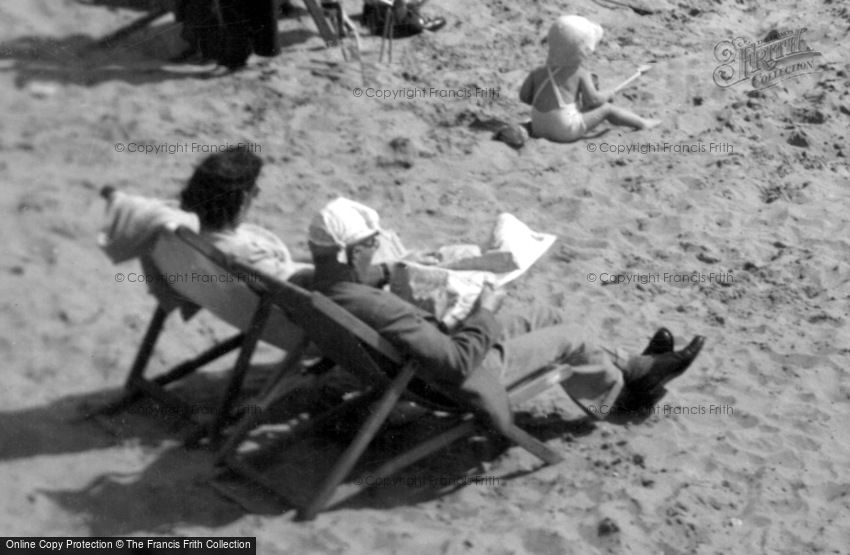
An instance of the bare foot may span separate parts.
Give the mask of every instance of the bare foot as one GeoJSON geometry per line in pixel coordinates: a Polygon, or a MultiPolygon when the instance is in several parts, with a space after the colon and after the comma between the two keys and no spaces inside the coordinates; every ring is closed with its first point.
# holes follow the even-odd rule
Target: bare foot
{"type": "Polygon", "coordinates": [[[658,119],[650,119],[644,118],[643,121],[643,129],[650,129],[654,128],[658,126],[662,123],[662,120],[658,119]]]}

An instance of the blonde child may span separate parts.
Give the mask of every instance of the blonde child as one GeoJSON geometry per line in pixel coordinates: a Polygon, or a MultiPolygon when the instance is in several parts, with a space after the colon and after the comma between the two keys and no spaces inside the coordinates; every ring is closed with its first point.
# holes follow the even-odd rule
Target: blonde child
{"type": "Polygon", "coordinates": [[[637,129],[650,129],[660,124],[660,120],[643,118],[627,110],[610,104],[615,90],[598,91],[583,64],[596,47],[603,34],[601,26],[581,16],[568,15],[559,17],[548,32],[548,53],[546,65],[535,69],[528,76],[520,89],[520,101],[532,105],[532,136],[548,139],[557,142],[571,142],[582,138],[584,134],[604,121],[637,129]]]}

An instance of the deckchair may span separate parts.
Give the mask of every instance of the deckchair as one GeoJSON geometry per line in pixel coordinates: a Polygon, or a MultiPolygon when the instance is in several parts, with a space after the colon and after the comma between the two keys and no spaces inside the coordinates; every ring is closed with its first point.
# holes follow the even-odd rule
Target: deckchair
{"type": "Polygon", "coordinates": [[[314,22],[320,35],[328,47],[336,46],[342,36],[342,8],[339,2],[322,2],[322,8],[317,4],[316,0],[304,0],[304,3],[314,22]],[[325,10],[333,11],[334,15],[334,24],[337,28],[336,35],[327,20],[325,10]]]}
{"type": "Polygon", "coordinates": [[[207,434],[216,441],[240,391],[254,351],[260,340],[288,352],[285,361],[297,360],[307,345],[303,340],[303,333],[279,307],[275,307],[270,296],[258,281],[240,267],[235,267],[227,256],[188,228],[182,227],[175,230],[164,229],[160,232],[150,253],[142,258],[142,267],[156,282],[151,292],[157,297],[158,303],[126,380],[124,396],[92,414],[115,414],[145,395],[153,397],[196,425],[195,431],[186,441],[193,442],[207,434]],[[191,313],[204,308],[240,331],[192,359],[188,360],[153,378],[146,378],[144,374],[167,317],[178,307],[191,313]],[[212,422],[202,424],[195,419],[190,405],[165,387],[170,384],[186,377],[205,365],[237,349],[239,353],[230,378],[212,422]]]}
{"type": "MultiPolygon", "coordinates": [[[[294,438],[344,414],[349,414],[353,406],[371,403],[369,414],[348,447],[336,462],[310,501],[298,509],[298,519],[308,520],[327,507],[337,504],[369,486],[359,486],[340,495],[336,494],[338,486],[345,480],[399,401],[406,399],[428,408],[457,414],[457,424],[386,462],[370,473],[370,484],[377,483],[429,455],[487,426],[485,418],[471,406],[468,399],[437,385],[424,381],[416,372],[416,362],[405,359],[399,351],[376,331],[321,293],[304,290],[293,284],[280,282],[266,275],[259,275],[268,289],[274,305],[282,307],[304,329],[305,337],[317,346],[323,355],[362,380],[367,387],[366,392],[291,430],[289,437],[294,438]]],[[[272,405],[286,393],[285,380],[272,381],[254,405],[256,410],[242,416],[217,455],[217,462],[291,502],[284,491],[268,480],[239,453],[239,447],[247,435],[263,418],[272,405]]],[[[525,402],[565,379],[572,370],[565,364],[542,369],[509,386],[508,395],[512,404],[525,402]]],[[[512,423],[501,433],[548,464],[555,464],[563,460],[559,454],[512,423]]]]}

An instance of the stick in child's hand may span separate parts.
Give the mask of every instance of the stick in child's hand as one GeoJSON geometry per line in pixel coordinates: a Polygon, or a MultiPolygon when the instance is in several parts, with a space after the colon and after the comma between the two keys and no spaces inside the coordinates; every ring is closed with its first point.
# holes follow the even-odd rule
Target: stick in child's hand
{"type": "Polygon", "coordinates": [[[614,93],[618,92],[627,86],[643,74],[650,70],[653,67],[652,64],[646,64],[639,66],[636,73],[627,79],[614,89],[614,93]]]}

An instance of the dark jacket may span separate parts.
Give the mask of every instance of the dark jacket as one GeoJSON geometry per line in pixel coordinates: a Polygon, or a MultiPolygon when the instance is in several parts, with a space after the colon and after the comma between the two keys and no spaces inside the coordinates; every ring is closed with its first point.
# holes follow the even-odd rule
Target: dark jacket
{"type": "Polygon", "coordinates": [[[474,312],[451,333],[431,314],[405,301],[393,293],[354,282],[351,273],[340,267],[330,279],[324,272],[324,280],[315,282],[315,288],[373,328],[404,354],[418,361],[424,378],[457,387],[480,365],[489,350],[494,346],[501,334],[501,327],[492,313],[484,309],[479,309],[474,312]]]}
{"type": "Polygon", "coordinates": [[[487,416],[496,429],[503,430],[513,422],[507,395],[497,376],[485,370],[481,364],[501,336],[501,326],[489,310],[478,308],[460,324],[458,328],[450,333],[433,315],[405,301],[393,293],[355,282],[352,272],[342,265],[331,270],[317,268],[317,278],[313,287],[377,331],[405,355],[419,362],[418,374],[426,381],[450,388],[462,395],[487,416]]]}

